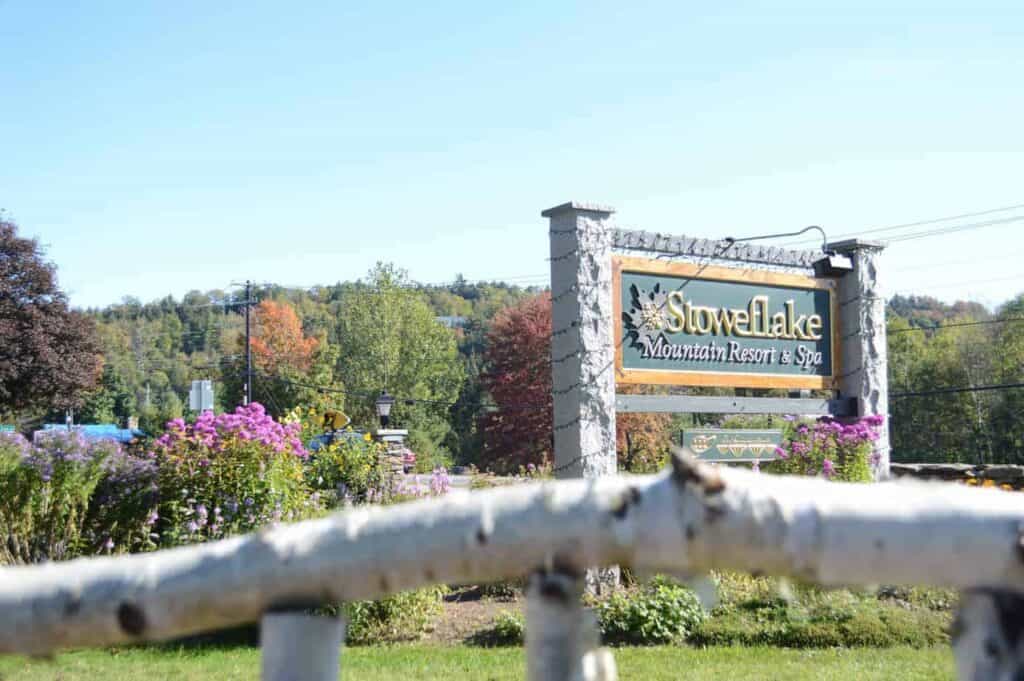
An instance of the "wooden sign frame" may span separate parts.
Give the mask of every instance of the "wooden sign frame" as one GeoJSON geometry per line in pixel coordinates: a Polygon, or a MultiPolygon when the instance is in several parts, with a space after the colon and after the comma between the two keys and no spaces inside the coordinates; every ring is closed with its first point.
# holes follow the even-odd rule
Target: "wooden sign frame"
{"type": "Polygon", "coordinates": [[[612,255],[612,289],[615,343],[615,381],[620,384],[651,384],[712,387],[807,389],[834,389],[841,372],[841,354],[837,334],[840,328],[840,310],[836,295],[837,280],[830,278],[820,278],[748,268],[702,265],[691,263],[662,261],[636,257],[612,255]],[[793,288],[827,290],[829,297],[830,320],[831,376],[804,376],[792,374],[623,368],[623,325],[622,276],[624,272],[679,277],[698,280],[708,280],[793,288]]]}

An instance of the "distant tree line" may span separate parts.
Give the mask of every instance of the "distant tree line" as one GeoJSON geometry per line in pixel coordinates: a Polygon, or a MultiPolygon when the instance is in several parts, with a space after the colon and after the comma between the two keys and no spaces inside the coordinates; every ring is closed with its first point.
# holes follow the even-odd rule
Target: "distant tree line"
{"type": "MultiPolygon", "coordinates": [[[[412,447],[426,459],[507,471],[551,461],[550,296],[540,288],[525,288],[499,282],[469,282],[460,275],[445,285],[418,285],[394,265],[379,263],[361,280],[300,290],[271,284],[255,286],[252,312],[253,397],[277,417],[298,406],[345,410],[357,426],[370,427],[375,423],[374,400],[382,389],[397,398],[391,422],[410,430],[412,447]]],[[[26,430],[47,420],[63,420],[65,409],[75,408],[77,422],[122,422],[137,416],[143,429],[156,434],[169,419],[185,416],[191,380],[214,379],[218,411],[241,404],[245,377],[244,290],[189,291],[180,301],[170,297],[147,303],[126,296],[121,303],[82,312],[72,311],[57,284],[55,270],[33,240],[19,237],[14,223],[0,219],[0,422],[17,423],[26,430]]],[[[895,461],[1024,462],[1024,389],[1012,385],[1024,382],[1024,298],[1018,297],[992,312],[974,301],[948,305],[926,296],[895,296],[888,305],[892,445],[895,461]]],[[[717,421],[720,415],[684,416],[620,414],[617,437],[621,467],[644,471],[659,466],[681,427],[717,421]]]]}

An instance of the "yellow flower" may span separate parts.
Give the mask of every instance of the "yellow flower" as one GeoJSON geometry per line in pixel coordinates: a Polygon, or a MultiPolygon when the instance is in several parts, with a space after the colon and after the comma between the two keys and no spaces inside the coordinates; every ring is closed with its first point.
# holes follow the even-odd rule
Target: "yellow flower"
{"type": "Polygon", "coordinates": [[[366,442],[370,442],[372,439],[371,435],[369,433],[365,433],[363,437],[363,438],[366,442]]]}

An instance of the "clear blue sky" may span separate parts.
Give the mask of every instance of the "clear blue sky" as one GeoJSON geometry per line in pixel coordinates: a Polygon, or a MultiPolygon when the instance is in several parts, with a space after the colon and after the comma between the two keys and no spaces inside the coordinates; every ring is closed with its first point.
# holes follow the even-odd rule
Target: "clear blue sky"
{"type": "MultiPolygon", "coordinates": [[[[764,233],[820,223],[833,235],[1024,202],[1024,3],[832,3],[534,2],[346,3],[185,2],[53,3],[0,0],[0,208],[45,245],[74,304],[95,307],[131,295],[146,300],[246,279],[305,285],[359,278],[378,260],[392,260],[420,281],[511,277],[523,283],[546,283],[548,243],[541,209],[572,199],[611,204],[625,226],[711,237],[764,233]]],[[[992,306],[1024,290],[1024,222],[893,244],[884,261],[890,291],[928,293],[948,300],[969,296],[992,306]]]]}

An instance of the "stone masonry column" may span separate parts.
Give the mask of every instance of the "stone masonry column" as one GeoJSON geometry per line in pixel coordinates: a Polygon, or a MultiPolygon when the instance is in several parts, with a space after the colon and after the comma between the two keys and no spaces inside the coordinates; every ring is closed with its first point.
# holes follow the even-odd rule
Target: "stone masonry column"
{"type": "MultiPolygon", "coordinates": [[[[549,218],[552,307],[552,337],[551,348],[554,431],[554,471],[557,478],[595,478],[616,473],[615,427],[615,396],[612,280],[612,208],[583,203],[569,202],[544,211],[541,216],[549,218]]],[[[605,585],[618,585],[618,569],[609,571],[588,570],[587,589],[593,593],[605,585]]]]}
{"type": "Polygon", "coordinates": [[[839,387],[842,396],[858,398],[858,416],[881,415],[886,419],[879,438],[875,445],[875,454],[878,459],[875,479],[889,479],[890,454],[885,301],[879,279],[878,260],[884,247],[882,243],[855,239],[827,244],[829,248],[852,259],[854,269],[839,279],[837,290],[839,301],[840,335],[842,348],[839,387]]]}

